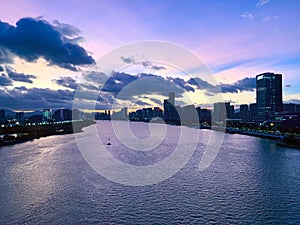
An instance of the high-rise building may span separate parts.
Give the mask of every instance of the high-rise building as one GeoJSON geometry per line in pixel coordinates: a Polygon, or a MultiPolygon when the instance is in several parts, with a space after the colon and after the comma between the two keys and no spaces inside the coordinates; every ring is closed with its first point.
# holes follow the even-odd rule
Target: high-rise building
{"type": "Polygon", "coordinates": [[[151,108],[143,108],[142,111],[142,116],[143,120],[148,121],[150,121],[153,117],[153,109],[151,108]]]}
{"type": "Polygon", "coordinates": [[[43,121],[48,121],[52,119],[52,113],[51,109],[43,109],[43,112],[42,117],[43,121]]]}
{"type": "Polygon", "coordinates": [[[280,74],[268,73],[262,73],[264,74],[257,75],[256,78],[256,93],[257,111],[259,119],[266,120],[275,116],[275,112],[281,112],[283,108],[282,99],[282,75],[280,74]]]}
{"type": "Polygon", "coordinates": [[[234,106],[229,104],[231,103],[229,102],[227,102],[225,103],[226,107],[227,119],[234,119],[234,106]]]}
{"type": "Polygon", "coordinates": [[[210,124],[211,122],[211,110],[205,109],[200,108],[202,107],[197,107],[196,109],[198,114],[199,122],[202,123],[206,123],[210,124]]]}
{"type": "Polygon", "coordinates": [[[283,104],[283,111],[286,112],[297,112],[297,104],[291,103],[287,103],[289,104],[283,104]]]}
{"type": "Polygon", "coordinates": [[[222,121],[224,122],[226,118],[226,110],[225,103],[223,102],[218,102],[213,104],[213,120],[217,122],[222,122],[222,121]]]}
{"type": "Polygon", "coordinates": [[[180,110],[179,117],[180,115],[181,124],[190,124],[199,123],[199,121],[198,114],[196,110],[195,105],[187,105],[180,108],[180,110]]]}
{"type": "Polygon", "coordinates": [[[240,113],[239,111],[240,118],[243,123],[245,123],[249,121],[249,113],[248,106],[247,104],[243,104],[241,105],[240,106],[240,113]]]}
{"type": "Polygon", "coordinates": [[[23,112],[16,112],[16,114],[15,119],[19,122],[23,122],[25,118],[25,113],[23,112]]]}
{"type": "Polygon", "coordinates": [[[218,102],[213,104],[214,107],[213,120],[217,122],[225,122],[226,119],[234,119],[234,106],[230,105],[230,102],[218,102]]]}
{"type": "Polygon", "coordinates": [[[169,92],[169,100],[168,100],[174,107],[175,105],[175,93],[173,92],[169,92]]]}
{"type": "Polygon", "coordinates": [[[163,118],[163,110],[162,109],[158,107],[154,107],[153,113],[153,117],[158,117],[163,118]]]}
{"type": "Polygon", "coordinates": [[[128,120],[128,109],[127,107],[123,107],[120,111],[117,111],[113,112],[112,117],[111,115],[111,119],[116,120],[128,120]]]}
{"type": "Polygon", "coordinates": [[[72,110],[68,109],[59,109],[55,111],[53,115],[53,119],[56,121],[65,121],[72,120],[72,110]]]}
{"type": "Polygon", "coordinates": [[[180,119],[177,111],[175,105],[175,94],[174,92],[170,92],[169,95],[169,99],[165,99],[164,102],[164,119],[166,122],[170,122],[172,123],[176,122],[177,123],[180,119]]]}
{"type": "Polygon", "coordinates": [[[258,119],[257,112],[257,104],[255,103],[251,103],[250,105],[249,116],[249,120],[252,121],[256,121],[258,119]]]}

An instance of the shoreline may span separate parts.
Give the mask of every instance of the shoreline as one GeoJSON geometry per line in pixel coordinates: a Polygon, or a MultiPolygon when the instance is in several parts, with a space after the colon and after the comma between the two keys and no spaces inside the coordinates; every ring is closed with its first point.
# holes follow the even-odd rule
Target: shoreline
{"type": "MultiPolygon", "coordinates": [[[[278,145],[295,149],[300,149],[300,143],[299,146],[297,141],[297,144],[293,143],[286,143],[286,139],[292,134],[284,133],[284,134],[273,132],[274,133],[259,131],[248,131],[240,130],[236,128],[232,127],[228,127],[210,126],[204,126],[192,124],[181,124],[181,125],[173,123],[163,123],[165,124],[173,126],[185,126],[191,128],[197,129],[212,130],[220,132],[222,132],[230,134],[235,134],[249,136],[274,140],[276,143],[278,145]]],[[[149,121],[132,121],[128,120],[128,122],[138,122],[149,123],[149,121]]],[[[296,135],[292,135],[293,136],[297,136],[300,140],[300,136],[296,135]]],[[[127,121],[125,120],[119,120],[122,121],[127,121]]]]}
{"type": "MultiPolygon", "coordinates": [[[[84,132],[82,129],[89,126],[97,123],[97,121],[106,121],[104,120],[82,120],[78,121],[71,121],[52,124],[47,124],[32,126],[24,126],[10,127],[0,128],[0,147],[5,146],[22,143],[43,137],[58,135],[71,134],[75,133],[84,132]]],[[[288,135],[277,134],[265,132],[253,131],[244,131],[229,127],[230,128],[214,126],[210,127],[205,127],[183,124],[182,125],[167,123],[162,123],[167,125],[176,126],[184,126],[196,129],[212,130],[226,133],[231,134],[236,134],[256,137],[269,139],[277,141],[277,144],[283,146],[298,149],[300,149],[300,146],[288,145],[286,143],[282,142],[288,135]]],[[[139,122],[150,123],[145,121],[129,121],[126,122],[139,122]]],[[[125,120],[119,120],[122,121],[127,121],[125,120]]]]}
{"type": "Polygon", "coordinates": [[[79,121],[73,121],[51,124],[47,124],[32,126],[24,126],[10,127],[0,128],[0,147],[5,146],[22,143],[43,137],[55,135],[73,134],[74,133],[83,132],[82,129],[86,127],[96,123],[94,120],[83,120],[79,121]]]}

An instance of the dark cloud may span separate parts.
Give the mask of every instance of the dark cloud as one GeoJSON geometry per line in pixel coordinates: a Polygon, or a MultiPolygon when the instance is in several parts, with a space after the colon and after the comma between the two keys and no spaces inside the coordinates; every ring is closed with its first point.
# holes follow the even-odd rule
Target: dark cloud
{"type": "Polygon", "coordinates": [[[83,74],[84,78],[87,82],[91,82],[92,83],[96,86],[102,85],[101,86],[108,80],[109,76],[105,74],[106,73],[91,71],[93,72],[90,72],[83,74]]]}
{"type": "Polygon", "coordinates": [[[6,71],[9,78],[10,78],[14,81],[22,82],[27,83],[33,83],[32,79],[35,79],[36,77],[36,76],[28,74],[20,73],[18,73],[8,67],[6,67],[6,71]]]}
{"type": "MultiPolygon", "coordinates": [[[[13,63],[13,57],[11,53],[5,49],[1,47],[1,44],[0,47],[0,63],[7,64],[13,63]]],[[[1,29],[0,31],[0,37],[1,35],[1,29]]],[[[0,24],[1,26],[1,22],[0,20],[0,24]]]]}
{"type": "Polygon", "coordinates": [[[211,84],[206,81],[202,80],[203,79],[196,77],[198,78],[190,78],[187,82],[187,84],[193,85],[197,87],[198,89],[211,91],[216,90],[216,86],[215,86],[211,84]]]}
{"type": "Polygon", "coordinates": [[[0,77],[0,86],[11,86],[12,84],[12,80],[4,74],[1,74],[0,77]]]}
{"type": "MultiPolygon", "coordinates": [[[[172,81],[157,75],[144,73],[133,75],[122,72],[117,72],[113,71],[110,76],[108,76],[102,73],[93,72],[89,74],[85,74],[83,84],[79,84],[89,90],[99,90],[103,93],[110,94],[115,98],[126,100],[130,100],[134,97],[150,94],[154,94],[167,96],[169,92],[175,92],[179,96],[183,93],[185,89],[181,88],[176,82],[172,81]],[[119,93],[122,92],[122,94],[119,93]]],[[[189,87],[184,87],[187,89],[189,87]]],[[[81,94],[84,95],[84,93],[81,94]]]]}
{"type": "Polygon", "coordinates": [[[17,22],[15,26],[0,21],[0,60],[6,57],[8,61],[11,58],[8,53],[10,52],[30,62],[35,61],[41,57],[47,60],[51,65],[55,65],[72,70],[77,70],[76,66],[92,64],[96,61],[90,56],[89,56],[86,50],[74,42],[73,40],[79,38],[74,36],[78,34],[79,30],[70,25],[62,24],[57,21],[53,24],[50,23],[40,18],[35,19],[33,18],[22,18],[17,22]]]}
{"type": "Polygon", "coordinates": [[[76,80],[75,80],[71,77],[59,77],[61,78],[57,80],[53,80],[55,83],[61,86],[73,89],[76,89],[78,84],[77,84],[76,80]]]}
{"type": "Polygon", "coordinates": [[[255,78],[247,77],[230,84],[226,84],[222,83],[219,85],[213,85],[199,78],[192,78],[187,81],[188,84],[193,85],[197,87],[202,90],[207,90],[206,94],[210,92],[210,95],[214,95],[214,93],[220,93],[218,92],[227,93],[238,93],[244,91],[254,91],[256,87],[256,79],[255,78]]]}
{"type": "Polygon", "coordinates": [[[19,86],[21,87],[17,87],[13,88],[16,90],[25,91],[29,90],[24,86],[19,86]]]}
{"type": "Polygon", "coordinates": [[[162,77],[149,74],[148,76],[145,74],[135,75],[136,79],[137,78],[135,82],[132,82],[128,85],[122,89],[122,90],[116,97],[120,99],[124,99],[124,100],[128,99],[130,100],[133,96],[146,95],[160,95],[167,96],[169,92],[174,92],[177,96],[181,96],[182,93],[184,93],[184,90],[175,83],[168,80],[162,77]]]}
{"type": "Polygon", "coordinates": [[[224,93],[238,93],[239,90],[238,87],[232,84],[220,84],[219,86],[223,94],[224,93]]]}
{"type": "Polygon", "coordinates": [[[254,77],[248,77],[241,79],[234,83],[234,85],[236,85],[240,91],[254,91],[254,90],[256,87],[256,78],[254,77]]]}
{"type": "Polygon", "coordinates": [[[107,80],[103,86],[102,89],[102,91],[109,92],[113,94],[115,96],[117,96],[120,91],[126,86],[133,81],[137,80],[138,78],[136,76],[124,73],[115,72],[113,71],[111,75],[107,80]]]}
{"type": "Polygon", "coordinates": [[[70,91],[66,90],[57,90],[34,88],[28,89],[24,87],[19,87],[12,90],[0,90],[0,107],[4,107],[14,109],[23,109],[21,110],[31,109],[52,108],[71,107],[74,94],[70,91]]]}
{"type": "Polygon", "coordinates": [[[253,78],[247,77],[240,80],[239,80],[232,84],[220,84],[219,86],[221,89],[223,93],[236,93],[244,91],[254,91],[256,87],[256,79],[255,77],[253,78]]]}
{"type": "Polygon", "coordinates": [[[4,70],[4,69],[0,64],[0,72],[3,72],[4,70]]]}
{"type": "Polygon", "coordinates": [[[122,56],[120,57],[122,61],[128,64],[135,63],[135,61],[133,57],[126,57],[122,56]]]}
{"type": "Polygon", "coordinates": [[[169,80],[172,81],[182,88],[187,91],[190,91],[194,92],[195,90],[194,88],[189,85],[188,84],[186,81],[180,78],[174,78],[168,77],[169,80]]]}
{"type": "Polygon", "coordinates": [[[166,69],[166,68],[162,66],[158,66],[149,61],[144,61],[136,62],[134,58],[135,57],[126,57],[122,56],[120,57],[123,62],[129,64],[141,65],[146,68],[152,69],[158,71],[158,70],[162,70],[166,69]]]}
{"type": "Polygon", "coordinates": [[[142,73],[133,75],[122,72],[118,72],[112,71],[111,76],[107,76],[102,73],[97,73],[93,72],[85,75],[85,79],[95,84],[92,86],[86,86],[87,89],[93,89],[90,87],[99,87],[103,93],[111,93],[116,98],[127,100],[132,100],[132,96],[139,96],[155,94],[160,95],[167,96],[169,92],[175,92],[177,96],[181,96],[184,91],[193,92],[197,89],[205,90],[207,94],[211,96],[217,93],[223,92],[224,93],[238,93],[244,91],[254,91],[255,87],[255,78],[251,78],[247,77],[237,81],[237,82],[230,84],[226,84],[214,85],[197,77],[198,78],[191,78],[186,81],[184,79],[176,77],[169,77],[165,78],[157,75],[142,73]]]}
{"type": "Polygon", "coordinates": [[[155,70],[162,70],[167,69],[165,67],[161,66],[152,65],[151,68],[155,70]]]}
{"type": "Polygon", "coordinates": [[[144,66],[146,68],[152,69],[154,70],[158,70],[156,71],[161,70],[165,70],[166,68],[162,66],[159,66],[155,65],[149,61],[142,61],[144,62],[137,63],[135,64],[140,64],[144,66]]]}
{"type": "Polygon", "coordinates": [[[109,105],[113,104],[115,100],[114,100],[113,96],[109,95],[105,94],[107,93],[100,92],[98,97],[97,100],[99,103],[105,104],[109,104],[109,105]]]}
{"type": "MultiPolygon", "coordinates": [[[[140,106],[150,106],[148,100],[159,105],[163,105],[161,101],[152,97],[151,95],[168,96],[168,92],[174,92],[178,98],[186,91],[193,92],[197,89],[205,90],[205,95],[212,96],[221,91],[225,93],[238,93],[244,91],[254,91],[255,87],[255,78],[245,78],[230,84],[213,85],[199,78],[192,78],[186,81],[182,78],[170,77],[165,78],[157,75],[142,73],[133,75],[122,72],[112,72],[109,77],[103,73],[93,72],[84,74],[82,82],[77,82],[73,77],[62,77],[53,81],[58,85],[72,89],[72,90],[65,93],[61,90],[57,92],[49,89],[27,89],[23,87],[15,88],[15,93],[19,93],[26,94],[26,99],[22,97],[23,101],[28,101],[35,105],[33,99],[37,98],[37,102],[42,101],[38,105],[50,106],[51,104],[56,106],[64,103],[68,105],[72,105],[75,89],[76,91],[76,99],[78,99],[82,107],[87,107],[91,110],[94,106],[98,109],[110,108],[114,104],[121,104],[119,100],[128,100],[140,106]],[[43,96],[42,99],[36,95],[43,96]]],[[[10,96],[18,96],[10,92],[10,96]]]]}

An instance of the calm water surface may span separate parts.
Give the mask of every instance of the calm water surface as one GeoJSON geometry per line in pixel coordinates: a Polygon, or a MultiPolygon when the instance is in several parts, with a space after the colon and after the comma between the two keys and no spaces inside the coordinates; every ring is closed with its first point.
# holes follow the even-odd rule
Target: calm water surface
{"type": "MultiPolygon", "coordinates": [[[[29,142],[0,148],[0,224],[300,224],[300,151],[277,146],[274,141],[253,137],[226,134],[223,144],[217,157],[210,167],[203,172],[198,171],[199,162],[203,154],[206,141],[210,131],[200,130],[201,137],[194,154],[185,167],[172,177],[155,185],[135,187],[127,186],[112,182],[96,173],[84,160],[77,146],[73,135],[53,136],[43,138],[29,142]]],[[[106,128],[110,122],[101,122],[86,129],[88,131],[95,125],[103,141],[111,137],[113,144],[110,150],[113,156],[124,162],[134,165],[154,164],[166,158],[174,150],[174,138],[179,134],[178,127],[168,126],[169,134],[163,144],[164,148],[157,148],[150,152],[133,152],[118,142],[106,128]]],[[[142,138],[149,136],[148,125],[141,123],[131,123],[131,128],[137,137],[142,138]]],[[[84,132],[82,137],[90,133],[84,132]]]]}

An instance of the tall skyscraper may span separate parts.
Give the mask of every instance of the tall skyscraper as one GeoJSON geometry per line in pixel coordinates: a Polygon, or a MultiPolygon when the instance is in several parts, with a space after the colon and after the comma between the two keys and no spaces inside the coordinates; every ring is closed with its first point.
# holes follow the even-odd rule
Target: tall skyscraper
{"type": "Polygon", "coordinates": [[[170,100],[165,99],[164,102],[163,106],[164,110],[164,119],[167,123],[167,121],[171,121],[173,120],[173,116],[172,114],[174,107],[169,101],[170,100]]]}
{"type": "Polygon", "coordinates": [[[175,94],[174,92],[170,92],[169,95],[169,99],[165,99],[164,102],[164,106],[163,104],[164,110],[164,119],[166,122],[177,123],[180,121],[180,118],[175,106],[175,94]]]}
{"type": "Polygon", "coordinates": [[[206,122],[206,123],[210,124],[211,122],[211,110],[205,109],[201,109],[201,107],[197,107],[196,109],[198,114],[199,122],[202,123],[206,122]]]}
{"type": "Polygon", "coordinates": [[[117,111],[113,112],[112,116],[111,117],[112,120],[128,120],[128,109],[127,107],[123,107],[120,111],[117,111]]]}
{"type": "Polygon", "coordinates": [[[169,101],[168,99],[169,103],[171,103],[174,107],[175,105],[175,93],[173,92],[169,92],[169,101]]]}
{"type": "Polygon", "coordinates": [[[227,117],[226,106],[224,102],[218,102],[213,104],[213,120],[217,122],[225,122],[225,121],[227,117]]]}
{"type": "Polygon", "coordinates": [[[72,120],[72,111],[70,109],[66,109],[62,108],[64,109],[59,109],[55,111],[52,117],[55,121],[63,121],[72,120]]]}
{"type": "Polygon", "coordinates": [[[234,106],[230,105],[230,102],[218,102],[213,104],[214,108],[214,114],[213,112],[214,117],[214,121],[219,122],[225,122],[226,119],[234,119],[234,106]]]}
{"type": "Polygon", "coordinates": [[[250,121],[254,121],[257,120],[258,116],[257,118],[257,104],[255,103],[251,103],[250,106],[249,115],[249,119],[250,121]]]}
{"type": "Polygon", "coordinates": [[[25,113],[23,112],[16,112],[16,116],[15,117],[18,122],[23,122],[25,118],[25,113]]]}
{"type": "Polygon", "coordinates": [[[256,78],[256,96],[257,108],[258,118],[264,120],[266,120],[272,118],[275,114],[275,112],[279,112],[282,111],[283,104],[282,103],[282,75],[280,74],[268,73],[262,73],[264,74],[257,75],[256,78]]]}
{"type": "Polygon", "coordinates": [[[43,109],[43,114],[41,115],[43,115],[42,119],[43,117],[43,121],[48,121],[52,119],[52,113],[51,109],[43,109]]]}
{"type": "Polygon", "coordinates": [[[249,113],[248,106],[247,104],[243,104],[241,105],[240,106],[240,113],[239,111],[241,121],[244,123],[245,123],[249,121],[249,113]]]}

